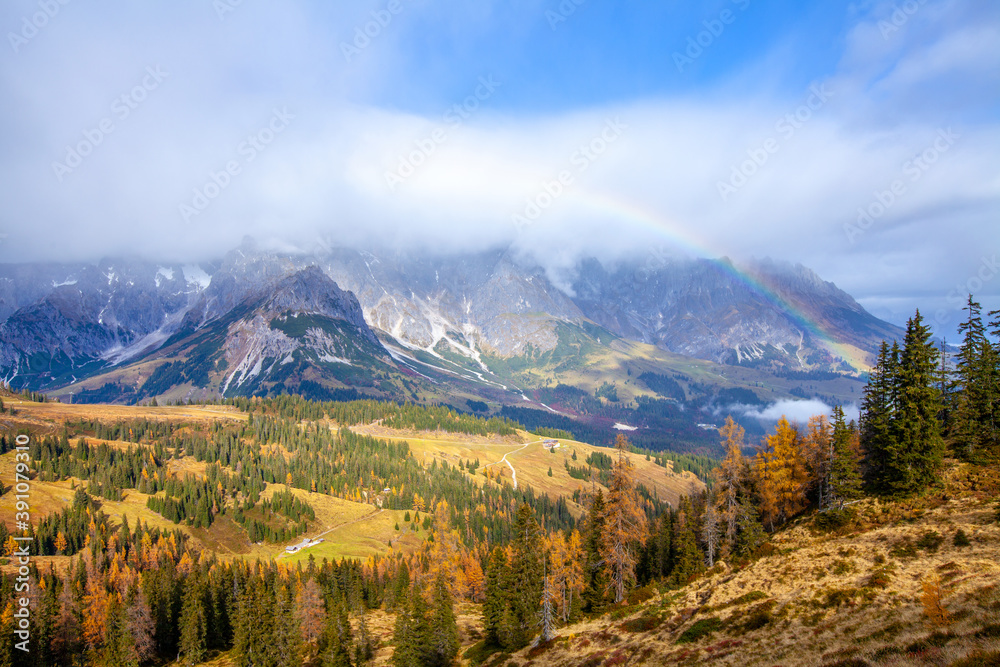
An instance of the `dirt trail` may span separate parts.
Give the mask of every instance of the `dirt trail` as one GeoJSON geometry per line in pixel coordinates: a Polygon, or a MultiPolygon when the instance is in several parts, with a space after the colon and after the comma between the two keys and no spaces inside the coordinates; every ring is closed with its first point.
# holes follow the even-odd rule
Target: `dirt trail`
{"type": "Polygon", "coordinates": [[[497,465],[504,462],[510,469],[512,473],[512,480],[513,488],[517,490],[517,484],[516,471],[512,464],[507,460],[507,456],[521,451],[530,445],[542,442],[540,439],[532,442],[525,443],[516,450],[507,453],[498,461],[483,466],[484,469],[493,465],[497,465]]]}

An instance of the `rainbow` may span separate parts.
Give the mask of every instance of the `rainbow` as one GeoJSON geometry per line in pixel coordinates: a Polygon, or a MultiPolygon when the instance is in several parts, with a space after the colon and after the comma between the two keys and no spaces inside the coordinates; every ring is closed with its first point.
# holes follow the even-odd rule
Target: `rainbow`
{"type": "Polygon", "coordinates": [[[721,270],[781,310],[814,341],[832,356],[843,360],[859,371],[869,369],[865,352],[852,345],[836,341],[824,327],[800,308],[764,284],[752,274],[738,267],[726,258],[726,251],[711,247],[704,239],[696,235],[690,227],[629,202],[603,194],[577,191],[572,196],[590,212],[599,212],[612,218],[617,222],[624,222],[651,232],[658,237],[665,239],[671,246],[714,263],[721,270]]]}

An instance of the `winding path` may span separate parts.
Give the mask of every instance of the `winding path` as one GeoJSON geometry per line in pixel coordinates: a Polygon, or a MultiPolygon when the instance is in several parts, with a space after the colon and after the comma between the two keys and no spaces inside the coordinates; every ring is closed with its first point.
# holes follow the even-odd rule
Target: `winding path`
{"type": "Polygon", "coordinates": [[[516,450],[505,453],[500,460],[483,466],[484,469],[496,464],[505,463],[510,469],[512,473],[512,480],[513,488],[517,490],[517,484],[516,471],[512,464],[507,460],[507,456],[521,451],[530,445],[542,442],[542,440],[536,440],[522,445],[516,450]]]}

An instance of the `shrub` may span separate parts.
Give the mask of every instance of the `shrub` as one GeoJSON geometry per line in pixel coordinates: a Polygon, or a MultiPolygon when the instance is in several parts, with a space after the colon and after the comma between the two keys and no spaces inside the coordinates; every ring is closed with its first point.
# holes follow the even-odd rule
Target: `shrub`
{"type": "Polygon", "coordinates": [[[909,538],[904,538],[895,544],[889,553],[890,556],[901,559],[906,558],[914,558],[918,555],[915,547],[909,538]]]}
{"type": "Polygon", "coordinates": [[[729,605],[736,606],[746,604],[767,598],[767,594],[761,591],[753,590],[735,599],[729,603],[729,605]]]}
{"type": "Polygon", "coordinates": [[[622,630],[628,632],[648,632],[658,627],[663,622],[660,618],[654,615],[642,615],[640,617],[626,621],[620,626],[622,630]]]}
{"type": "Polygon", "coordinates": [[[711,618],[702,619],[696,622],[681,634],[677,641],[678,644],[691,643],[711,634],[720,629],[724,623],[717,617],[709,617],[711,618]]]}
{"type": "Polygon", "coordinates": [[[655,589],[651,586],[647,586],[633,589],[627,594],[627,603],[630,605],[640,604],[653,598],[656,594],[655,589]]]}
{"type": "Polygon", "coordinates": [[[764,627],[770,623],[774,618],[772,611],[776,601],[772,600],[759,605],[753,608],[740,628],[745,632],[753,631],[764,627]]]}
{"type": "Polygon", "coordinates": [[[859,590],[851,588],[844,588],[831,590],[826,592],[824,603],[826,608],[834,607],[838,607],[844,604],[851,603],[855,597],[859,594],[859,590]]]}
{"type": "Polygon", "coordinates": [[[971,543],[967,535],[963,529],[959,528],[956,532],[953,541],[954,547],[967,547],[971,545],[971,543]]]}
{"type": "Polygon", "coordinates": [[[832,573],[835,575],[844,575],[853,572],[855,568],[852,561],[838,559],[834,561],[832,573]]]}
{"type": "Polygon", "coordinates": [[[813,525],[816,530],[826,533],[838,531],[842,530],[851,524],[855,517],[855,511],[848,509],[841,509],[839,510],[830,510],[818,513],[813,520],[813,525]]]}
{"type": "Polygon", "coordinates": [[[944,539],[942,535],[932,530],[928,530],[923,533],[916,543],[916,547],[924,549],[929,552],[936,552],[944,539]]]}
{"type": "Polygon", "coordinates": [[[892,570],[888,567],[884,566],[873,570],[866,584],[867,588],[873,588],[884,589],[888,587],[891,577],[892,570]]]}
{"type": "Polygon", "coordinates": [[[939,626],[947,625],[950,621],[949,614],[943,605],[941,598],[941,594],[940,579],[934,578],[922,582],[922,589],[921,602],[924,608],[924,613],[933,624],[939,626]]]}

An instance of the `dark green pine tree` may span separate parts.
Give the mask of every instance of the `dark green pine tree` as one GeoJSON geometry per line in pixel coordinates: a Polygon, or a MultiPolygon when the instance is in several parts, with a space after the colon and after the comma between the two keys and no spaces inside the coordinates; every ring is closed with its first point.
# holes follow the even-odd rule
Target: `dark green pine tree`
{"type": "Polygon", "coordinates": [[[682,586],[686,584],[690,577],[700,571],[703,565],[703,555],[698,547],[696,529],[697,525],[689,496],[682,496],[673,524],[672,549],[671,561],[672,567],[669,576],[670,583],[676,586],[682,586]]]}
{"type": "Polygon", "coordinates": [[[989,455],[994,460],[1000,457],[1000,309],[989,312],[989,332],[994,340],[988,340],[987,351],[987,357],[984,361],[985,371],[985,395],[984,400],[988,407],[988,418],[984,428],[988,436],[989,455]]]}
{"type": "Polygon", "coordinates": [[[605,521],[605,507],[602,490],[598,490],[593,500],[587,517],[584,544],[585,559],[584,570],[585,585],[582,594],[583,612],[590,614],[600,613],[604,609],[607,584],[604,566],[601,555],[605,521]]]}
{"type": "Polygon", "coordinates": [[[757,508],[748,498],[741,498],[740,503],[740,509],[738,514],[736,535],[734,542],[733,553],[739,556],[749,558],[762,546],[767,542],[768,537],[760,520],[757,508]]]}
{"type": "Polygon", "coordinates": [[[352,667],[351,653],[352,643],[352,634],[348,616],[346,604],[341,600],[336,602],[328,601],[328,609],[326,633],[326,647],[323,653],[322,667],[352,667]]]}
{"type": "Polygon", "coordinates": [[[893,441],[890,446],[886,463],[884,486],[891,495],[904,496],[916,493],[937,482],[944,455],[944,444],[938,418],[940,407],[940,393],[935,381],[938,351],[931,341],[931,335],[918,310],[913,318],[908,321],[898,373],[898,406],[893,423],[893,441]]]}
{"type": "Polygon", "coordinates": [[[505,609],[509,606],[509,589],[508,584],[510,576],[507,558],[503,549],[497,545],[491,552],[486,572],[485,597],[482,609],[485,641],[488,646],[501,646],[501,625],[505,609]]]}
{"type": "Polygon", "coordinates": [[[859,466],[856,454],[851,445],[853,429],[846,424],[842,406],[837,405],[833,409],[832,455],[830,469],[830,493],[832,501],[842,507],[844,502],[858,498],[861,493],[862,483],[859,466]]]}
{"type": "Polygon", "coordinates": [[[407,604],[399,610],[394,629],[394,641],[395,647],[391,661],[394,667],[422,667],[431,663],[431,640],[426,601],[415,582],[409,593],[407,604]]]}
{"type": "Polygon", "coordinates": [[[862,401],[860,433],[862,448],[866,455],[865,466],[865,474],[866,480],[873,491],[884,492],[883,482],[886,478],[890,453],[894,445],[894,435],[893,424],[895,416],[898,373],[899,347],[894,342],[891,350],[884,340],[880,346],[875,365],[871,371],[862,401]]]}
{"type": "Polygon", "coordinates": [[[129,628],[128,619],[124,606],[115,594],[108,607],[103,651],[103,664],[118,667],[138,667],[139,662],[135,647],[135,642],[129,628]]]}
{"type": "Polygon", "coordinates": [[[206,632],[207,628],[206,613],[204,608],[202,584],[197,574],[192,574],[184,581],[183,590],[184,590],[180,618],[180,654],[183,665],[195,665],[205,660],[206,650],[206,632]]]}
{"type": "Polygon", "coordinates": [[[966,306],[966,318],[957,328],[963,340],[956,358],[953,406],[953,411],[948,436],[953,448],[957,454],[968,459],[973,457],[974,453],[989,444],[988,424],[991,420],[991,409],[988,384],[991,371],[989,367],[992,350],[981,318],[981,306],[970,294],[966,306]]]}
{"type": "Polygon", "coordinates": [[[299,667],[302,663],[302,652],[301,629],[293,614],[293,605],[290,592],[286,587],[280,586],[275,592],[273,639],[274,645],[275,667],[299,667]]]}
{"type": "Polygon", "coordinates": [[[655,581],[667,576],[671,569],[671,546],[673,527],[673,512],[665,511],[657,519],[648,539],[642,557],[641,581],[655,581]]]}
{"type": "Polygon", "coordinates": [[[439,573],[435,581],[433,601],[429,619],[430,652],[428,665],[432,667],[447,667],[453,664],[458,654],[460,646],[460,641],[452,597],[443,573],[439,573]]]}
{"type": "Polygon", "coordinates": [[[510,582],[510,608],[512,623],[505,648],[516,650],[526,645],[533,635],[537,622],[537,615],[542,593],[542,553],[541,530],[535,518],[534,511],[530,505],[523,504],[518,507],[511,547],[510,582]]]}

